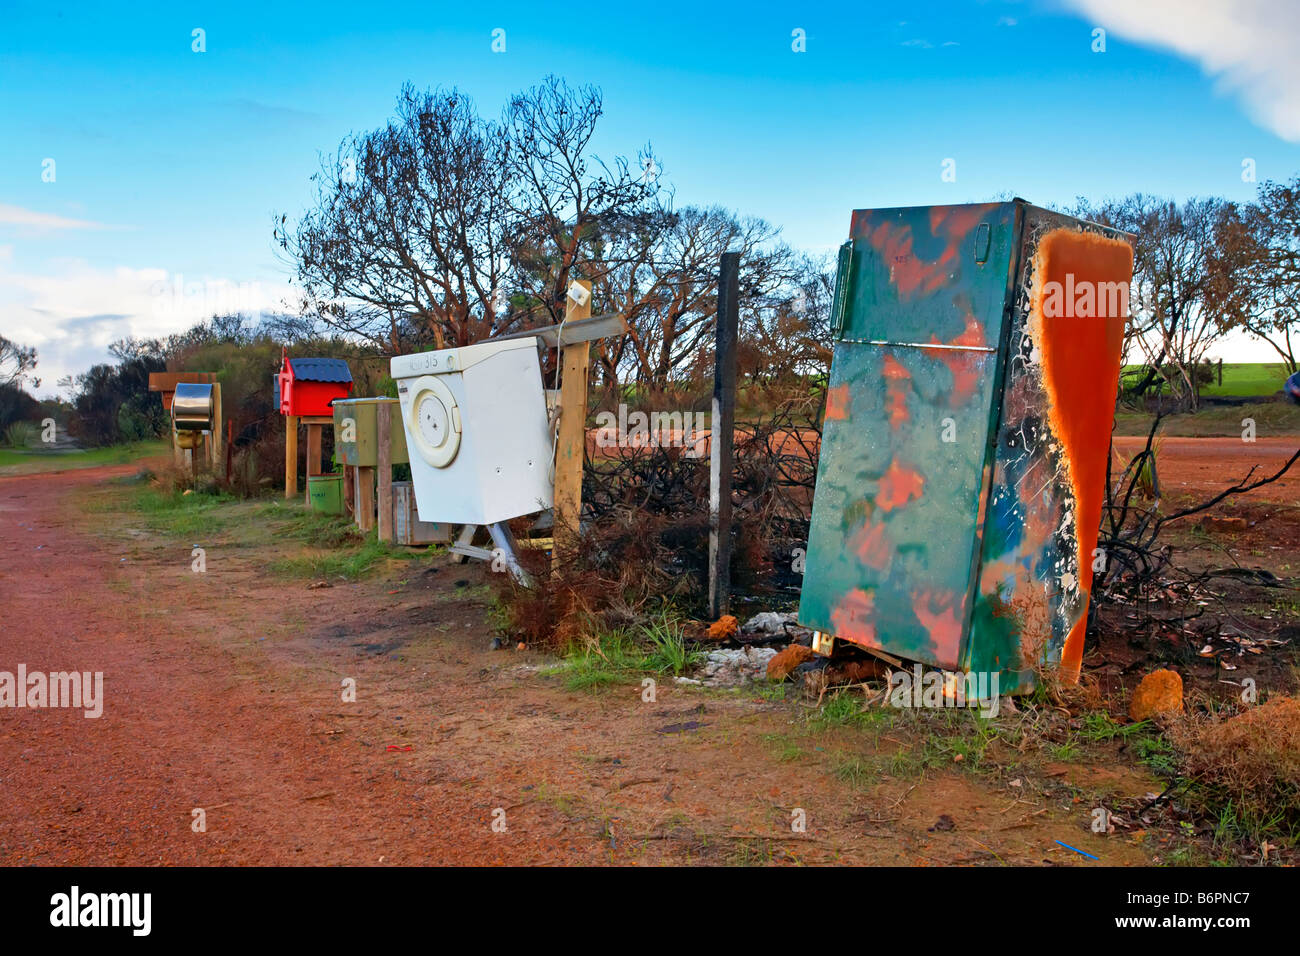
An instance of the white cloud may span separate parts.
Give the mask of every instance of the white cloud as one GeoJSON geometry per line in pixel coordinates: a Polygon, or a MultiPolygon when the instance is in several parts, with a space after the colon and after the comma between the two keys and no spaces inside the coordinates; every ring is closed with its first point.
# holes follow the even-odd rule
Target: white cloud
{"type": "Polygon", "coordinates": [[[39,364],[35,374],[42,380],[39,395],[53,394],[59,378],[84,372],[93,364],[110,360],[108,346],[116,340],[131,336],[140,338],[161,337],[181,331],[214,314],[241,312],[248,314],[279,310],[292,296],[288,284],[246,283],[220,278],[187,276],[159,268],[96,268],[82,261],[60,260],[52,263],[49,273],[29,274],[14,269],[12,259],[0,254],[0,313],[5,337],[38,349],[39,364]]]}
{"type": "Polygon", "coordinates": [[[12,205],[0,204],[0,224],[29,227],[39,229],[84,229],[97,230],[111,228],[102,224],[90,221],[74,219],[52,214],[39,212],[12,205]]]}
{"type": "Polygon", "coordinates": [[[1291,0],[1064,0],[1065,4],[1102,27],[1132,41],[1171,50],[1198,63],[1202,69],[1244,100],[1254,120],[1286,140],[1300,143],[1300,5],[1291,0]]]}

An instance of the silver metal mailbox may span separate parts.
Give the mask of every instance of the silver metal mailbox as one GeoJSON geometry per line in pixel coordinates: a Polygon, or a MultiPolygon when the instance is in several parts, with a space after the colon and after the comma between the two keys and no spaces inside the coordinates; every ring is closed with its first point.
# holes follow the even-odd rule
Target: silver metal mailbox
{"type": "Polygon", "coordinates": [[[174,426],[177,431],[212,431],[215,406],[213,387],[210,383],[177,383],[173,397],[171,409],[174,426]]]}

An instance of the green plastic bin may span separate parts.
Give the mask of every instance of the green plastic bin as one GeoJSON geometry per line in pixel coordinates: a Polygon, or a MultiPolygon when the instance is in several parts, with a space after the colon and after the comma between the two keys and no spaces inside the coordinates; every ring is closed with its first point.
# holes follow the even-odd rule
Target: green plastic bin
{"type": "Polygon", "coordinates": [[[321,474],[307,477],[307,489],[311,510],[322,513],[338,515],[344,513],[343,484],[343,474],[321,474]]]}

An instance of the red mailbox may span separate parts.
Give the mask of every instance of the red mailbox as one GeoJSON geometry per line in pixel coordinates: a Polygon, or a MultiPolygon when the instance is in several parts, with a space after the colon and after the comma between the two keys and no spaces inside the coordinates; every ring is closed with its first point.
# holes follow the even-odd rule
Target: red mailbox
{"type": "Polygon", "coordinates": [[[352,376],[347,364],[343,359],[323,358],[289,358],[287,354],[283,357],[281,369],[274,378],[277,406],[281,414],[295,416],[332,416],[331,402],[348,397],[352,390],[352,376]]]}

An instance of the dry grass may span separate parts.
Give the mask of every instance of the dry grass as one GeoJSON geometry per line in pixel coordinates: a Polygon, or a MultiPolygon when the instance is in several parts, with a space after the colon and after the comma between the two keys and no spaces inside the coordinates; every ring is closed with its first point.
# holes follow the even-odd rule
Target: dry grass
{"type": "Polygon", "coordinates": [[[1266,831],[1294,840],[1300,832],[1300,699],[1280,696],[1229,718],[1188,721],[1170,730],[1172,739],[1184,754],[1182,772],[1192,782],[1191,797],[1218,820],[1231,819],[1231,831],[1254,838],[1266,831]]]}
{"type": "Polygon", "coordinates": [[[492,575],[504,631],[530,644],[558,649],[598,643],[599,635],[638,622],[665,604],[693,605],[699,601],[701,578],[675,565],[677,540],[683,533],[694,539],[707,539],[707,524],[675,520],[663,515],[638,514],[620,509],[608,513],[585,530],[576,548],[561,554],[553,572],[549,552],[520,548],[520,561],[532,578],[532,587],[522,587],[509,575],[492,575]]]}

